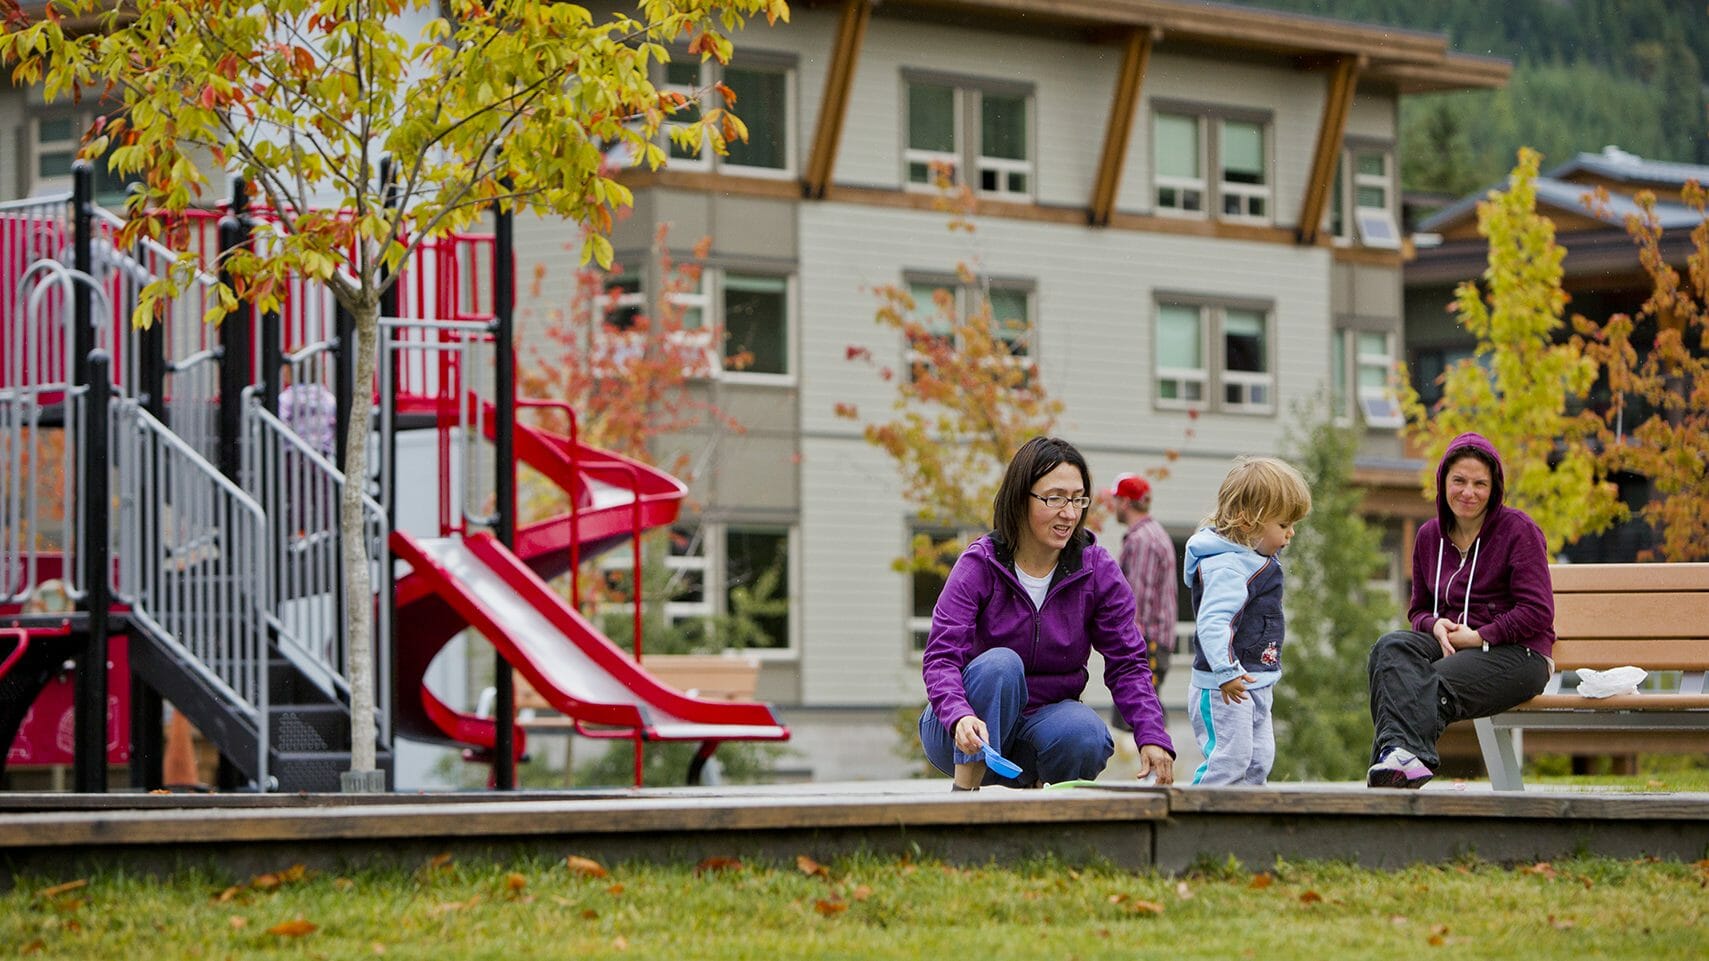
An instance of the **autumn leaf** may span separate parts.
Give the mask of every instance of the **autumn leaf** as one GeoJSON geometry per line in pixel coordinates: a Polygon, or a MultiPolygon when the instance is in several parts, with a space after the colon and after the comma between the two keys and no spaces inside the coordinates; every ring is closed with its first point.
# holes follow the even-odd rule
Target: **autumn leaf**
{"type": "Polygon", "coordinates": [[[1573,919],[1565,918],[1558,918],[1552,914],[1547,916],[1547,923],[1551,926],[1559,930],[1567,930],[1575,927],[1576,923],[1573,919]]]}
{"type": "Polygon", "coordinates": [[[1313,890],[1307,890],[1298,897],[1302,904],[1313,904],[1320,903],[1324,900],[1321,894],[1313,890]]]}
{"type": "Polygon", "coordinates": [[[607,869],[597,861],[589,858],[577,855],[571,855],[565,858],[565,867],[573,874],[584,877],[597,878],[605,878],[609,876],[607,869]]]}
{"type": "Polygon", "coordinates": [[[599,913],[593,909],[589,908],[583,910],[580,916],[585,920],[594,920],[599,917],[599,913]]]}
{"type": "Polygon", "coordinates": [[[1527,867],[1521,868],[1519,873],[1535,875],[1549,879],[1553,879],[1557,876],[1557,872],[1550,862],[1538,862],[1527,867]]]}
{"type": "Polygon", "coordinates": [[[707,873],[720,873],[740,870],[742,866],[740,859],[728,857],[716,856],[703,859],[696,865],[695,872],[696,876],[707,873]]]}
{"type": "Polygon", "coordinates": [[[845,912],[848,907],[848,903],[840,899],[820,899],[815,901],[815,909],[819,914],[829,917],[845,912]]]}
{"type": "Polygon", "coordinates": [[[621,883],[614,883],[606,889],[606,893],[614,897],[622,895],[625,890],[625,886],[621,883]]]}
{"type": "Polygon", "coordinates": [[[1440,924],[1432,926],[1427,941],[1431,946],[1441,946],[1447,941],[1450,930],[1447,925],[1440,924]]]}
{"type": "Polygon", "coordinates": [[[24,945],[19,951],[20,955],[33,955],[39,953],[45,949],[45,943],[42,939],[37,938],[24,945]]]}
{"type": "Polygon", "coordinates": [[[299,917],[294,919],[279,923],[268,929],[268,933],[283,937],[303,937],[317,930],[317,925],[299,917]]]}
{"type": "Polygon", "coordinates": [[[849,896],[856,901],[864,901],[871,897],[872,890],[868,885],[862,884],[857,886],[851,891],[849,896]]]}
{"type": "Polygon", "coordinates": [[[528,882],[525,876],[516,872],[509,872],[505,878],[505,888],[513,895],[519,893],[526,888],[528,882]]]}
{"type": "Polygon", "coordinates": [[[63,894],[85,888],[89,883],[87,879],[78,879],[51,886],[38,892],[37,897],[41,899],[51,899],[63,894]]]}
{"type": "Polygon", "coordinates": [[[246,927],[249,923],[247,917],[236,915],[228,917],[228,926],[234,930],[240,930],[246,927]]]}
{"type": "Polygon", "coordinates": [[[612,942],[613,948],[618,951],[627,951],[629,947],[627,939],[620,935],[615,937],[612,942]]]}
{"type": "Polygon", "coordinates": [[[1274,883],[1274,877],[1266,871],[1253,876],[1249,884],[1249,889],[1260,890],[1266,889],[1274,883]]]}
{"type": "Polygon", "coordinates": [[[809,876],[829,877],[828,869],[805,854],[797,856],[796,863],[797,869],[802,873],[809,876]]]}
{"type": "Polygon", "coordinates": [[[1194,893],[1186,881],[1182,880],[1177,882],[1175,890],[1178,898],[1182,900],[1188,900],[1194,897],[1194,893]]]}
{"type": "Polygon", "coordinates": [[[1159,903],[1145,900],[1140,900],[1136,899],[1131,903],[1131,908],[1135,913],[1147,915],[1160,915],[1165,913],[1165,906],[1159,903]]]}
{"type": "Polygon", "coordinates": [[[233,885],[222,890],[216,897],[216,901],[222,903],[230,902],[234,899],[242,892],[243,888],[237,885],[233,885]]]}

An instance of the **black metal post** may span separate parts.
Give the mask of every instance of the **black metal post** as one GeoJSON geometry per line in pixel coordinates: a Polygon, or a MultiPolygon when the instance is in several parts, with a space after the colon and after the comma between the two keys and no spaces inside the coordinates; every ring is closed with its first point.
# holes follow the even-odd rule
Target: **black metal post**
{"type": "MultiPolygon", "coordinates": [[[[496,211],[494,264],[495,416],[495,439],[497,522],[496,538],[508,548],[514,547],[516,528],[516,470],[514,437],[516,408],[514,332],[514,214],[502,208],[496,211]]],[[[495,654],[495,786],[504,791],[515,787],[514,746],[515,699],[512,666],[500,655],[495,654]]]]}
{"type": "MultiPolygon", "coordinates": [[[[79,160],[72,164],[73,184],[73,268],[87,277],[92,277],[93,225],[93,170],[89,161],[79,160]]],[[[74,367],[72,380],[75,385],[90,384],[91,376],[89,368],[90,354],[98,344],[92,311],[92,291],[86,283],[73,283],[74,356],[71,361],[74,367]]]]}
{"type": "Polygon", "coordinates": [[[83,445],[80,468],[84,478],[84,545],[85,608],[88,615],[88,637],[76,671],[76,706],[74,722],[74,788],[81,793],[105,793],[107,785],[106,771],[108,716],[108,612],[110,604],[109,485],[109,420],[111,404],[111,358],[105,351],[97,350],[88,354],[86,370],[89,376],[83,445]]]}
{"type": "MultiPolygon", "coordinates": [[[[130,674],[131,734],[130,785],[148,791],[164,785],[164,744],[163,697],[134,671],[130,674]]],[[[135,334],[131,341],[137,354],[137,399],[145,410],[163,424],[169,424],[165,393],[165,325],[157,322],[135,334]]],[[[143,556],[149,556],[158,539],[159,505],[142,505],[142,536],[148,545],[143,550],[143,556]]],[[[159,464],[155,464],[157,475],[147,489],[157,491],[163,498],[169,496],[160,481],[159,464]]],[[[138,242],[132,254],[138,264],[146,263],[146,249],[138,242]]],[[[134,311],[135,302],[123,304],[123,317],[134,311]]]]}
{"type": "MultiPolygon", "coordinates": [[[[251,384],[253,342],[252,309],[240,298],[237,308],[221,322],[220,402],[218,416],[218,465],[222,473],[234,480],[240,480],[241,458],[242,393],[251,384]]],[[[225,257],[248,244],[250,227],[247,215],[248,193],[243,180],[233,180],[231,213],[220,221],[219,240],[222,258],[221,281],[229,287],[235,287],[235,279],[225,265],[225,257]]]]}

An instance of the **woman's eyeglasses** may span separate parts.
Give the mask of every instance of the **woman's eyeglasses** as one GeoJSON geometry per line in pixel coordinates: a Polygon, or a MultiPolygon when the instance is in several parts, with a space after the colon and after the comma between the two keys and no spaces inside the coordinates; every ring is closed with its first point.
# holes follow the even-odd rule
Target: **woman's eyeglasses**
{"type": "Polygon", "coordinates": [[[1045,495],[1043,496],[1029,492],[1029,495],[1042,502],[1051,510],[1060,510],[1067,506],[1071,505],[1080,510],[1085,510],[1091,504],[1091,497],[1083,495],[1074,497],[1058,494],[1045,495]]]}

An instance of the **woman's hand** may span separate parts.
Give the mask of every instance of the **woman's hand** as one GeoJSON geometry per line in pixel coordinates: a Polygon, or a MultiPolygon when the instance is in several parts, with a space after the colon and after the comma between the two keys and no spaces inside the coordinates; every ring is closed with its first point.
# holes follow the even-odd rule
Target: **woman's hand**
{"type": "Polygon", "coordinates": [[[1159,745],[1147,744],[1140,747],[1137,775],[1141,780],[1149,774],[1155,775],[1155,783],[1159,785],[1168,785],[1173,783],[1173,757],[1159,745]]]}
{"type": "Polygon", "coordinates": [[[1438,618],[1434,624],[1432,632],[1439,644],[1444,657],[1451,655],[1457,650],[1450,638],[1452,632],[1459,629],[1459,625],[1446,618],[1438,618]]]}
{"type": "Polygon", "coordinates": [[[988,731],[984,722],[974,715],[966,715],[956,722],[953,738],[957,749],[968,754],[977,753],[982,745],[989,743],[988,731]]]}
{"type": "Polygon", "coordinates": [[[1457,649],[1481,648],[1483,643],[1481,636],[1477,630],[1465,625],[1456,625],[1448,634],[1447,642],[1457,649]]]}

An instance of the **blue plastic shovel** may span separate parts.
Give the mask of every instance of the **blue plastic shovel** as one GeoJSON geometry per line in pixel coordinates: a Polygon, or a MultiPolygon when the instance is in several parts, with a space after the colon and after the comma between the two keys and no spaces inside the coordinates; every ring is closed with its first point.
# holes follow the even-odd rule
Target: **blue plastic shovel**
{"type": "Polygon", "coordinates": [[[988,769],[1003,777],[1012,779],[1018,777],[1022,771],[1021,767],[998,753],[987,744],[982,744],[980,751],[988,769]]]}

